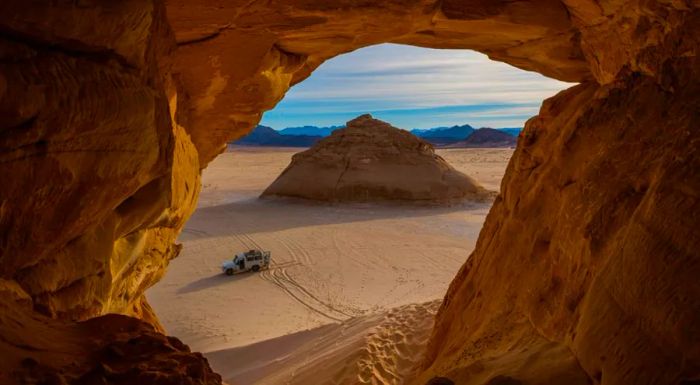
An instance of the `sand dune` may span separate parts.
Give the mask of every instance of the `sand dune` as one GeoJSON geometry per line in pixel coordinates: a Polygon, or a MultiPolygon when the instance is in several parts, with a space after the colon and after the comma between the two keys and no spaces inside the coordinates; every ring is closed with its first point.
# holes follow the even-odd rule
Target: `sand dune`
{"type": "Polygon", "coordinates": [[[383,312],[351,319],[342,323],[329,325],[241,347],[211,352],[206,355],[211,364],[230,385],[257,384],[279,384],[294,385],[317,384],[400,384],[405,379],[410,377],[423,352],[432,328],[434,315],[441,302],[433,301],[428,303],[407,305],[383,312]]]}

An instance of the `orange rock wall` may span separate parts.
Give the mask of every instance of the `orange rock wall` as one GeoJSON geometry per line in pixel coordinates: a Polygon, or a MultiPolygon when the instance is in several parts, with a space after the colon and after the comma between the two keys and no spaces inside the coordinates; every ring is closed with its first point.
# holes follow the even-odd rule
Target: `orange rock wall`
{"type": "MultiPolygon", "coordinates": [[[[606,84],[583,83],[546,100],[538,116],[529,120],[502,183],[502,192],[490,212],[472,256],[453,281],[439,313],[421,378],[414,383],[421,384],[437,374],[465,384],[485,384],[494,379],[536,383],[668,384],[691,383],[700,377],[700,238],[696,230],[700,222],[700,133],[697,129],[700,96],[698,48],[700,12],[666,13],[665,34],[641,39],[639,35],[662,27],[641,17],[632,36],[650,45],[641,50],[629,42],[627,51],[639,54],[610,81],[606,75],[598,78],[606,84]],[[563,351],[555,365],[548,357],[551,348],[563,351]],[[576,380],[582,374],[589,378],[576,380]]],[[[602,61],[595,71],[611,67],[602,61]]],[[[625,14],[641,14],[634,8],[625,14]]],[[[604,50],[598,56],[613,55],[604,50]]]]}
{"type": "Polygon", "coordinates": [[[428,47],[475,49],[524,69],[535,70],[562,80],[577,81],[591,77],[581,49],[576,40],[579,34],[567,16],[567,10],[558,0],[542,0],[514,3],[503,1],[474,2],[469,8],[459,2],[418,0],[356,1],[352,0],[326,1],[292,0],[272,2],[229,1],[209,0],[202,1],[168,0],[167,5],[169,18],[179,45],[175,67],[191,102],[180,110],[187,113],[187,127],[200,153],[200,162],[206,163],[223,150],[225,142],[242,137],[258,122],[263,111],[273,108],[290,86],[304,79],[322,62],[334,56],[366,46],[386,42],[406,43],[428,47]],[[471,12],[484,6],[488,11],[471,12]]]}
{"type": "MultiPolygon", "coordinates": [[[[245,135],[291,86],[307,77],[323,60],[367,45],[389,42],[444,48],[475,49],[501,61],[563,80],[585,83],[549,99],[528,126],[503,183],[502,194],[490,214],[475,251],[453,283],[440,313],[419,384],[439,373],[466,383],[674,383],[698,379],[698,293],[698,160],[698,3],[694,0],[400,0],[283,0],[271,2],[234,0],[147,0],[55,2],[4,1],[0,3],[0,192],[0,277],[14,295],[3,296],[2,325],[24,322],[25,328],[0,328],[0,353],[14,354],[10,368],[25,356],[59,371],[71,362],[60,351],[89,356],[98,346],[80,341],[75,349],[62,349],[68,330],[90,333],[74,322],[113,313],[136,316],[159,328],[142,293],[163,274],[169,260],[177,255],[176,236],[195,207],[200,170],[232,140],[245,135]],[[40,328],[47,338],[16,338],[40,328]]],[[[182,378],[202,378],[204,371],[180,372],[182,378]]]]}
{"type": "Polygon", "coordinates": [[[488,359],[498,353],[526,363],[532,351],[540,351],[542,338],[574,360],[555,365],[567,374],[582,373],[598,384],[675,384],[684,379],[697,378],[700,359],[700,267],[698,263],[700,240],[696,234],[700,204],[697,193],[700,189],[700,132],[695,131],[700,90],[698,84],[670,94],[652,78],[628,73],[605,87],[585,84],[569,89],[546,101],[538,117],[530,119],[502,184],[502,193],[489,214],[475,251],[453,282],[440,311],[425,364],[424,380],[438,373],[464,384],[482,384],[499,375],[528,383],[576,383],[560,380],[548,360],[530,362],[528,367],[498,365],[488,359]]]}
{"type": "Polygon", "coordinates": [[[35,301],[34,307],[47,315],[80,319],[108,312],[129,313],[145,289],[159,278],[167,260],[178,253],[173,245],[176,235],[193,208],[199,185],[199,170],[193,145],[182,127],[171,123],[170,99],[176,98],[166,54],[175,47],[161,5],[135,0],[115,4],[105,1],[102,7],[77,7],[70,5],[27,7],[25,2],[11,1],[0,4],[3,32],[0,36],[0,110],[3,115],[0,159],[5,184],[0,195],[0,221],[1,277],[15,279],[35,301]]]}

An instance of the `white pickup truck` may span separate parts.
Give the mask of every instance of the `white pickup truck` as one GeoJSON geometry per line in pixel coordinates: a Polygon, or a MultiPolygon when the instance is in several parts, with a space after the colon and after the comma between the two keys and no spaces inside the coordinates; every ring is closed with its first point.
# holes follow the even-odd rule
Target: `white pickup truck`
{"type": "Polygon", "coordinates": [[[260,270],[269,268],[271,253],[268,251],[254,250],[250,250],[245,252],[236,254],[234,258],[223,262],[221,267],[223,272],[227,275],[231,275],[242,272],[251,271],[256,272],[260,270]]]}

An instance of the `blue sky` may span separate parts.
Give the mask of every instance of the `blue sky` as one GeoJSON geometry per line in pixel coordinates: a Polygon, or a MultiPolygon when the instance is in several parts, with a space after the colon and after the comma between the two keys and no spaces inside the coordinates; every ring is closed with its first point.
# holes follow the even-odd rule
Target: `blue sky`
{"type": "Polygon", "coordinates": [[[265,113],[260,123],[278,129],[293,126],[314,125],[318,126],[341,125],[360,114],[369,113],[398,127],[409,129],[468,124],[477,127],[521,127],[528,118],[537,114],[541,101],[572,85],[545,77],[537,73],[524,71],[503,63],[492,61],[482,54],[465,50],[440,50],[390,44],[383,44],[361,49],[332,59],[323,64],[306,80],[292,88],[275,108],[265,113]]]}

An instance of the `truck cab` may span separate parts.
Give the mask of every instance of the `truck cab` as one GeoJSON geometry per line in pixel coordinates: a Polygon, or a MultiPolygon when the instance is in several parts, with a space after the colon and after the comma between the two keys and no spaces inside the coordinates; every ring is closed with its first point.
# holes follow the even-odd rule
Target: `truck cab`
{"type": "Polygon", "coordinates": [[[262,269],[269,268],[270,258],[271,253],[268,251],[254,250],[250,250],[242,253],[237,253],[234,258],[223,262],[221,267],[224,274],[231,275],[238,273],[250,271],[256,272],[262,269]]]}

